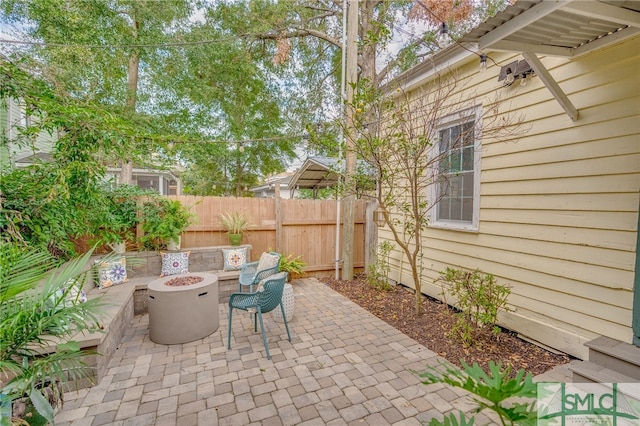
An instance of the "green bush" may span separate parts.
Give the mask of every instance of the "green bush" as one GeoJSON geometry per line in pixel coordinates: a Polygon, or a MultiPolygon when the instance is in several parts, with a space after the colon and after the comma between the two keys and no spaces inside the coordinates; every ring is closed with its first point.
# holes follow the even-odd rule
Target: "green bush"
{"type": "Polygon", "coordinates": [[[367,272],[367,283],[374,288],[381,290],[390,290],[392,287],[389,281],[389,275],[390,269],[389,260],[389,256],[395,245],[389,241],[384,241],[378,245],[378,251],[375,263],[369,265],[367,272]]]}
{"type": "Polygon", "coordinates": [[[494,276],[477,270],[471,272],[447,267],[445,271],[440,273],[439,281],[443,282],[443,296],[446,302],[448,296],[454,297],[458,311],[451,311],[456,320],[452,332],[453,336],[460,338],[465,345],[471,345],[479,334],[488,327],[495,334],[500,333],[500,328],[496,325],[498,314],[500,310],[508,311],[507,299],[511,291],[509,287],[498,284],[494,276]]]}
{"type": "Polygon", "coordinates": [[[61,384],[68,380],[86,376],[86,370],[80,358],[88,353],[81,351],[77,342],[69,339],[79,331],[99,329],[96,315],[100,308],[100,298],[79,303],[81,289],[87,274],[83,272],[92,252],[59,268],[55,269],[57,262],[46,252],[29,249],[15,243],[0,242],[0,303],[3,313],[0,317],[0,394],[6,395],[16,404],[22,404],[24,408],[28,402],[46,419],[53,423],[53,408],[62,398],[61,384]],[[52,341],[58,341],[55,352],[49,354],[46,350],[52,341]]]}
{"type": "Polygon", "coordinates": [[[158,195],[146,197],[142,204],[142,216],[141,221],[144,234],[140,240],[144,248],[148,250],[154,250],[166,248],[166,244],[172,241],[177,243],[180,235],[194,220],[194,215],[178,201],[169,199],[158,195]]]}
{"type": "Polygon", "coordinates": [[[142,196],[154,196],[152,192],[145,190],[133,185],[122,185],[111,188],[107,188],[103,190],[104,200],[102,205],[101,214],[97,215],[95,221],[93,235],[97,243],[110,245],[130,241],[135,241],[136,232],[136,228],[140,221],[138,201],[142,196]]]}

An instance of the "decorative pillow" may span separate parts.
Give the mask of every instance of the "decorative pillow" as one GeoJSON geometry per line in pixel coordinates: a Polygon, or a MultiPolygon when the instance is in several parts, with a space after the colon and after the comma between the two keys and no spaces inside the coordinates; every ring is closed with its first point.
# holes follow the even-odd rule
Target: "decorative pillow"
{"type": "Polygon", "coordinates": [[[188,250],[187,252],[169,253],[161,253],[162,260],[161,277],[172,275],[188,273],[189,259],[190,252],[188,250]]]}
{"type": "Polygon", "coordinates": [[[261,271],[263,270],[272,268],[278,265],[280,258],[279,256],[264,252],[261,256],[257,267],[257,271],[261,271]]]}
{"type": "Polygon", "coordinates": [[[65,283],[65,288],[60,288],[56,290],[54,294],[52,294],[49,301],[52,306],[58,305],[61,307],[70,307],[78,304],[87,302],[87,297],[84,291],[81,290],[82,284],[78,279],[72,278],[65,283]],[[68,293],[66,290],[67,286],[69,288],[68,293]],[[64,296],[66,291],[66,297],[64,296]]]}
{"type": "Polygon", "coordinates": [[[247,250],[246,246],[241,248],[233,249],[223,249],[224,271],[240,270],[247,260],[247,250]]]}
{"type": "Polygon", "coordinates": [[[65,306],[69,306],[81,303],[87,303],[87,297],[85,293],[82,289],[82,280],[76,278],[72,278],[66,282],[66,286],[70,286],[70,289],[66,296],[65,306]]]}
{"type": "Polygon", "coordinates": [[[98,273],[98,288],[105,288],[124,283],[128,281],[126,266],[126,259],[123,255],[119,260],[105,261],[96,261],[98,273]]]}

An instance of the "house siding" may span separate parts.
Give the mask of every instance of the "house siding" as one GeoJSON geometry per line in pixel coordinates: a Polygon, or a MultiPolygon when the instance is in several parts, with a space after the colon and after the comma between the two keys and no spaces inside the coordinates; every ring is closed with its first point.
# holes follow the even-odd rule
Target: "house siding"
{"type": "MultiPolygon", "coordinates": [[[[55,137],[46,131],[41,131],[31,143],[10,143],[6,148],[1,151],[2,159],[3,164],[7,163],[10,165],[23,158],[28,157],[40,152],[51,152],[54,144],[55,137]]],[[[14,141],[19,135],[17,128],[21,125],[21,119],[24,117],[19,104],[15,99],[5,99],[1,101],[3,105],[0,109],[0,119],[2,123],[2,127],[1,131],[8,137],[10,141],[14,141]]]]}
{"type": "MultiPolygon", "coordinates": [[[[8,117],[7,104],[6,100],[0,98],[0,132],[4,135],[6,134],[8,122],[8,117]]],[[[4,144],[0,144],[0,168],[4,168],[10,166],[9,155],[9,150],[8,145],[3,143],[4,144]]]]}
{"type": "MultiPolygon", "coordinates": [[[[509,302],[513,311],[500,316],[501,324],[530,338],[583,359],[588,355],[584,342],[601,334],[627,342],[632,342],[632,311],[640,181],[640,85],[636,82],[640,71],[640,36],[576,59],[541,57],[543,63],[579,111],[579,119],[573,122],[539,79],[534,76],[524,88],[517,81],[509,88],[496,81],[500,67],[492,66],[484,73],[477,73],[477,58],[455,70],[469,82],[460,94],[469,99],[478,96],[485,108],[499,93],[513,114],[522,114],[526,132],[510,139],[483,139],[482,146],[479,231],[475,233],[429,228],[424,241],[422,288],[424,293],[438,298],[441,290],[433,281],[446,266],[483,270],[496,276],[499,282],[513,287],[509,302]]],[[[392,278],[411,286],[411,273],[398,252],[392,255],[392,278]]],[[[488,55],[501,65],[522,57],[494,52],[488,55]]],[[[381,238],[391,238],[390,234],[381,231],[381,238]]]]}

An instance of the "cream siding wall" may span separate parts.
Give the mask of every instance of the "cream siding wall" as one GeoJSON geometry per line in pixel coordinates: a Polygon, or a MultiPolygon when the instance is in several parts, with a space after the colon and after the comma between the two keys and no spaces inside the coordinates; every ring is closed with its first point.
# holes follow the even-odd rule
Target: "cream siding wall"
{"type": "MultiPolygon", "coordinates": [[[[461,94],[470,100],[477,94],[485,107],[499,94],[514,114],[523,114],[527,132],[514,139],[482,141],[480,216],[479,232],[475,233],[429,228],[424,244],[422,287],[424,293],[438,298],[441,289],[432,282],[446,266],[477,268],[497,276],[499,282],[513,286],[509,302],[514,311],[501,317],[502,324],[535,340],[581,358],[587,357],[584,342],[598,335],[604,335],[627,342],[632,340],[631,322],[640,181],[640,68],[640,37],[573,60],[541,57],[542,61],[579,111],[579,119],[573,123],[537,76],[522,88],[517,80],[510,88],[497,82],[499,67],[492,66],[483,74],[477,72],[477,58],[456,70],[468,81],[461,94]]],[[[411,286],[411,273],[399,252],[394,252],[392,278],[411,286]]],[[[488,55],[501,65],[523,58],[519,55],[493,52],[488,55]]],[[[392,238],[388,232],[381,230],[381,238],[392,238]]]]}

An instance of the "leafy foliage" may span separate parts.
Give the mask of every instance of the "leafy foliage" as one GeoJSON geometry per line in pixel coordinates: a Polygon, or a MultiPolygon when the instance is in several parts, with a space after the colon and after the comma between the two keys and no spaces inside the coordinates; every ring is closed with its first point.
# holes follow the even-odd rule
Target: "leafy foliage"
{"type": "Polygon", "coordinates": [[[223,227],[231,234],[241,234],[247,230],[251,226],[247,217],[242,213],[238,211],[231,212],[220,214],[220,219],[223,227]]]}
{"type": "Polygon", "coordinates": [[[379,244],[377,256],[375,262],[369,265],[367,273],[367,281],[369,285],[381,290],[388,290],[392,288],[389,282],[389,274],[390,270],[389,255],[395,248],[394,244],[386,240],[379,244]]]}
{"type": "Polygon", "coordinates": [[[136,227],[139,224],[142,217],[138,214],[139,210],[138,200],[145,196],[149,197],[155,194],[149,191],[143,190],[136,186],[130,185],[120,185],[115,187],[103,189],[104,193],[104,201],[100,206],[102,211],[101,220],[97,223],[92,235],[95,235],[100,243],[113,244],[134,240],[136,227]]]}
{"type": "Polygon", "coordinates": [[[51,404],[57,402],[61,395],[57,386],[70,378],[77,378],[86,376],[81,357],[87,353],[82,353],[78,344],[68,339],[81,330],[99,330],[97,315],[101,302],[99,298],[82,303],[78,302],[79,292],[87,276],[85,271],[91,252],[51,272],[56,263],[48,253],[29,249],[14,243],[0,242],[0,302],[2,309],[0,320],[0,393],[6,394],[12,399],[28,397],[41,415],[53,423],[53,411],[51,404]],[[46,347],[56,343],[56,352],[47,355],[46,347]],[[43,394],[47,388],[47,399],[43,394]]]}
{"type": "Polygon", "coordinates": [[[288,278],[290,279],[293,274],[299,275],[304,274],[304,269],[307,263],[303,261],[301,255],[295,256],[292,254],[287,255],[281,255],[279,263],[279,272],[288,272],[288,278]]]}
{"type": "Polygon", "coordinates": [[[509,287],[497,283],[495,277],[490,274],[485,274],[478,270],[470,272],[447,267],[445,271],[440,273],[440,281],[446,283],[446,289],[443,285],[443,297],[447,300],[447,294],[453,297],[460,311],[451,313],[457,317],[452,333],[454,336],[461,339],[465,345],[471,345],[476,340],[476,336],[486,327],[490,327],[495,335],[500,333],[500,328],[496,325],[499,310],[509,310],[507,306],[507,300],[511,291],[509,287]]]}
{"type": "Polygon", "coordinates": [[[155,196],[147,196],[142,203],[142,229],[144,233],[140,240],[144,248],[150,250],[156,250],[160,248],[166,248],[166,244],[170,241],[178,242],[178,238],[183,231],[194,221],[195,216],[178,201],[169,199],[157,195],[155,196]]]}
{"type": "MultiPolygon", "coordinates": [[[[535,403],[526,401],[526,399],[534,400],[537,395],[537,389],[531,374],[525,374],[524,370],[519,370],[514,377],[511,377],[511,368],[507,366],[503,369],[501,363],[490,362],[488,374],[475,362],[472,367],[462,361],[463,371],[449,365],[441,366],[442,372],[437,368],[430,367],[424,372],[418,373],[425,384],[443,383],[463,389],[475,395],[474,401],[477,405],[475,412],[478,413],[486,409],[493,411],[498,415],[502,425],[534,425],[536,421],[535,403]]],[[[473,424],[473,419],[467,421],[462,412],[457,419],[454,413],[446,417],[444,423],[432,419],[431,425],[442,425],[473,424]]]]}

